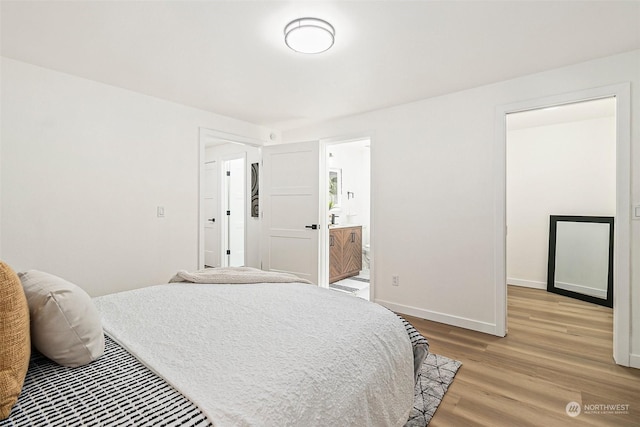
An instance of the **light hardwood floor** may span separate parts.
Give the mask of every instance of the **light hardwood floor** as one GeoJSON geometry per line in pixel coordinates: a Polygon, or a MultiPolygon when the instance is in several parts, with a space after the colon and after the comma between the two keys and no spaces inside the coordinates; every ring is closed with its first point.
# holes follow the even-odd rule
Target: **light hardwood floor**
{"type": "Polygon", "coordinates": [[[461,361],[463,364],[431,422],[429,427],[486,426],[640,426],[640,370],[616,365],[612,357],[612,310],[607,308],[535,289],[508,286],[508,335],[501,338],[412,317],[404,316],[430,341],[430,351],[461,361]],[[591,407],[592,413],[583,412],[574,418],[567,415],[564,408],[572,401],[588,405],[600,405],[613,404],[628,405],[628,413],[616,414],[596,414],[596,407],[591,407]]]}

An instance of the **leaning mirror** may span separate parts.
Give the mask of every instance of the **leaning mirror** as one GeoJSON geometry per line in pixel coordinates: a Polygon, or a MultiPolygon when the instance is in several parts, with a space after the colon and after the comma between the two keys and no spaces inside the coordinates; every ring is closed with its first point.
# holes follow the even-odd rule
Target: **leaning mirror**
{"type": "Polygon", "coordinates": [[[613,307],[613,233],[614,217],[578,216],[568,216],[550,215],[548,272],[547,291],[609,307],[613,307]]]}

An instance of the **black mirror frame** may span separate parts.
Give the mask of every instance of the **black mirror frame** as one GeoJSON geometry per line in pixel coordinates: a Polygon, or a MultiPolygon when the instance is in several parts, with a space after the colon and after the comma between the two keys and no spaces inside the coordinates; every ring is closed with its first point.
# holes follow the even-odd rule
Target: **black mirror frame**
{"type": "Polygon", "coordinates": [[[607,307],[613,308],[613,265],[614,243],[614,217],[583,216],[550,215],[549,240],[548,265],[547,286],[547,291],[607,307]],[[609,252],[608,269],[607,298],[603,299],[588,295],[555,287],[555,266],[556,244],[557,224],[559,221],[564,222],[581,222],[604,223],[609,224],[609,252]]]}

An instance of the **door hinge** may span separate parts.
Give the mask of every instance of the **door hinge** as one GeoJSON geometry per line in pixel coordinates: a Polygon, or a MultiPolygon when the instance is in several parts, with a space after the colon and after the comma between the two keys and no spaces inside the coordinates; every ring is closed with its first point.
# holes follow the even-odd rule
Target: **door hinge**
{"type": "Polygon", "coordinates": [[[231,172],[230,171],[226,171],[226,176],[231,176],[231,172]]]}
{"type": "Polygon", "coordinates": [[[229,255],[231,254],[231,251],[230,250],[226,250],[226,254],[229,255]]]}
{"type": "Polygon", "coordinates": [[[231,215],[231,214],[230,210],[227,210],[226,213],[227,216],[231,215]]]}

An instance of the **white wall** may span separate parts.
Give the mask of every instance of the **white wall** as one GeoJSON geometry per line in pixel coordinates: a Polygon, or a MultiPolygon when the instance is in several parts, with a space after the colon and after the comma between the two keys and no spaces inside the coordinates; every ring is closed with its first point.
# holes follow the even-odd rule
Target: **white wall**
{"type": "Polygon", "coordinates": [[[615,116],[512,130],[507,130],[507,283],[546,289],[549,231],[549,215],[596,216],[615,216],[616,206],[616,161],[615,116]]]}
{"type": "MultiPolygon", "coordinates": [[[[222,165],[223,159],[239,155],[246,156],[245,178],[247,199],[245,213],[246,213],[245,224],[246,228],[245,243],[245,265],[251,267],[260,268],[260,219],[251,216],[251,207],[250,203],[251,189],[251,163],[260,162],[260,148],[251,146],[227,143],[208,147],[205,151],[205,161],[217,161],[219,165],[222,165]]],[[[222,207],[222,193],[220,193],[219,199],[222,207]]],[[[222,226],[223,222],[221,220],[218,225],[222,226]]],[[[220,237],[224,234],[220,232],[220,237]]],[[[219,182],[223,182],[221,178],[219,182]]]]}
{"type": "Polygon", "coordinates": [[[78,284],[93,296],[167,281],[179,269],[196,269],[198,264],[199,130],[200,126],[267,141],[270,130],[243,122],[9,59],[2,58],[2,85],[1,222],[2,258],[16,270],[37,269],[59,275],[78,284]],[[165,206],[165,218],[156,218],[156,206],[165,206]]]}
{"type": "MultiPolygon", "coordinates": [[[[614,56],[373,112],[335,120],[283,133],[284,141],[300,141],[367,133],[372,136],[372,187],[374,192],[375,294],[376,300],[399,311],[489,332],[495,330],[497,285],[494,254],[496,250],[496,219],[495,202],[497,195],[495,114],[499,107],[527,100],[630,81],[633,117],[631,126],[632,204],[640,204],[640,118],[636,111],[640,108],[640,50],[614,56]],[[391,275],[400,275],[400,287],[391,287],[391,275]]],[[[633,257],[631,266],[632,324],[640,325],[640,232],[640,221],[633,221],[631,241],[633,257]]],[[[632,352],[640,356],[640,328],[632,331],[632,352]]]]}

